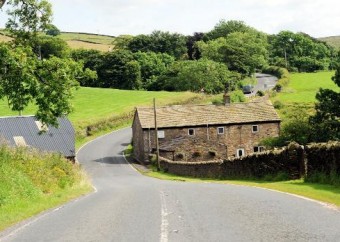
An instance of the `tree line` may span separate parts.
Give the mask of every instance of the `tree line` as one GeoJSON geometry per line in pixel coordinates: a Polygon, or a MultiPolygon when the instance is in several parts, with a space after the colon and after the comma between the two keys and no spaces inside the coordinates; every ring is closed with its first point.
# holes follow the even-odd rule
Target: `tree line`
{"type": "MultiPolygon", "coordinates": [[[[333,80],[339,87],[339,52],[327,44],[304,33],[293,33],[289,31],[282,31],[276,35],[268,35],[253,28],[240,21],[228,21],[222,20],[208,33],[194,33],[191,37],[175,33],[156,31],[148,35],[120,36],[115,39],[114,50],[105,53],[93,50],[71,50],[64,41],[57,37],[60,31],[51,24],[52,13],[51,4],[46,0],[9,0],[5,3],[10,5],[9,16],[6,29],[14,39],[10,43],[0,43],[0,99],[6,98],[12,111],[22,111],[30,103],[34,103],[37,107],[36,117],[46,124],[57,125],[57,117],[65,116],[72,111],[70,100],[74,89],[80,86],[144,90],[192,91],[197,92],[203,90],[208,93],[220,93],[226,89],[235,90],[241,85],[241,80],[271,65],[287,68],[292,71],[310,71],[337,69],[333,80]],[[42,31],[48,35],[41,35],[42,31]]],[[[289,137],[302,119],[297,118],[298,122],[291,124],[292,131],[287,133],[286,139],[307,137],[301,142],[315,140],[340,139],[339,133],[340,127],[339,116],[339,93],[329,90],[320,90],[317,96],[316,114],[309,121],[308,125],[299,130],[314,130],[314,139],[309,132],[305,136],[289,137]],[[319,130],[323,130],[321,135],[319,130]]]]}
{"type": "Polygon", "coordinates": [[[114,48],[111,52],[105,53],[93,50],[77,50],[71,51],[72,58],[83,63],[85,67],[96,71],[99,79],[83,80],[79,83],[83,86],[128,89],[159,90],[177,91],[188,90],[197,92],[203,89],[209,93],[218,93],[224,90],[225,84],[235,88],[240,85],[241,80],[269,66],[283,67],[295,72],[309,72],[334,69],[339,58],[338,51],[326,43],[318,40],[304,33],[295,33],[288,31],[282,31],[276,35],[268,35],[253,28],[240,21],[233,20],[229,21],[222,20],[208,33],[195,33],[191,36],[185,36],[180,34],[160,31],[155,31],[148,35],[129,36],[127,35],[115,37],[114,48]]]}

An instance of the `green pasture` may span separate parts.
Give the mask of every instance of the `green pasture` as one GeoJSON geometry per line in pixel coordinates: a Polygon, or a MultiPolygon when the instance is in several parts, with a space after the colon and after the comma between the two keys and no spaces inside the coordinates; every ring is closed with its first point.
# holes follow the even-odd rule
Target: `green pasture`
{"type": "Polygon", "coordinates": [[[98,35],[82,33],[69,33],[63,32],[58,36],[62,39],[66,41],[74,40],[91,42],[99,44],[111,45],[114,40],[114,37],[110,36],[98,35]]]}
{"type": "Polygon", "coordinates": [[[316,100],[315,96],[320,88],[329,89],[339,91],[340,89],[331,79],[334,75],[334,71],[326,71],[328,72],[306,73],[295,73],[291,74],[291,80],[288,86],[283,89],[283,91],[273,98],[273,102],[274,101],[278,100],[285,104],[294,103],[310,103],[314,104],[316,100]]]}
{"type": "MultiPolygon", "coordinates": [[[[183,102],[200,95],[195,93],[185,92],[168,92],[162,91],[158,92],[140,91],[122,90],[112,89],[94,88],[80,87],[75,93],[72,103],[74,110],[69,117],[72,122],[76,123],[80,122],[91,123],[101,119],[110,117],[133,111],[136,106],[153,106],[153,98],[156,98],[157,105],[163,105],[183,102]]],[[[11,116],[18,115],[18,113],[10,111],[6,100],[0,100],[0,116],[11,116]]],[[[30,105],[23,113],[23,115],[30,115],[34,114],[36,109],[34,105],[30,105]]]]}

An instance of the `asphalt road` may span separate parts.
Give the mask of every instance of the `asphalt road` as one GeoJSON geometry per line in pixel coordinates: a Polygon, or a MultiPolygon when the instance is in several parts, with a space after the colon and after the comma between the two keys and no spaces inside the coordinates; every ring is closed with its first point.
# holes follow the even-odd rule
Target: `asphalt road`
{"type": "Polygon", "coordinates": [[[264,91],[268,90],[273,89],[276,84],[276,83],[278,80],[278,78],[274,76],[268,74],[256,73],[255,76],[257,80],[257,84],[254,86],[253,93],[249,94],[246,94],[246,96],[252,96],[256,95],[257,91],[261,90],[264,91]]]}
{"type": "Polygon", "coordinates": [[[78,159],[93,179],[93,183],[97,191],[76,201],[67,204],[62,207],[44,214],[8,230],[0,237],[0,241],[145,241],[149,242],[184,241],[340,241],[340,212],[323,204],[282,193],[275,192],[263,189],[240,186],[220,184],[175,182],[159,180],[142,176],[131,167],[124,159],[122,152],[131,139],[131,129],[124,129],[98,139],[85,146],[78,154],[78,159]]]}

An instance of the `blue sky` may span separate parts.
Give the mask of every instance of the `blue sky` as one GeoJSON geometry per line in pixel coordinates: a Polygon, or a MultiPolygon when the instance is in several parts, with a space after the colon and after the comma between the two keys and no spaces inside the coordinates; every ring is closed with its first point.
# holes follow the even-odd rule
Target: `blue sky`
{"type": "MultiPolygon", "coordinates": [[[[89,0],[50,0],[53,6],[54,16],[54,24],[63,31],[85,32],[112,35],[117,36],[123,34],[149,34],[154,30],[158,30],[190,34],[194,32],[206,32],[212,29],[221,19],[230,20],[241,20],[261,31],[271,34],[275,34],[282,30],[289,30],[295,32],[301,31],[316,37],[340,35],[340,0],[195,0],[89,0]]],[[[5,12],[3,9],[0,13],[0,27],[4,27],[6,20],[5,12]]]]}

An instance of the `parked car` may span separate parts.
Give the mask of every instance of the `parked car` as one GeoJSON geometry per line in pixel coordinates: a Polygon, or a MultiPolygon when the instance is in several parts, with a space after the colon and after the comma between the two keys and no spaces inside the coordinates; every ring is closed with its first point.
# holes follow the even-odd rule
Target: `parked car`
{"type": "Polygon", "coordinates": [[[250,85],[246,85],[244,86],[243,86],[242,90],[244,94],[248,94],[253,93],[254,89],[254,86],[250,85]]]}

